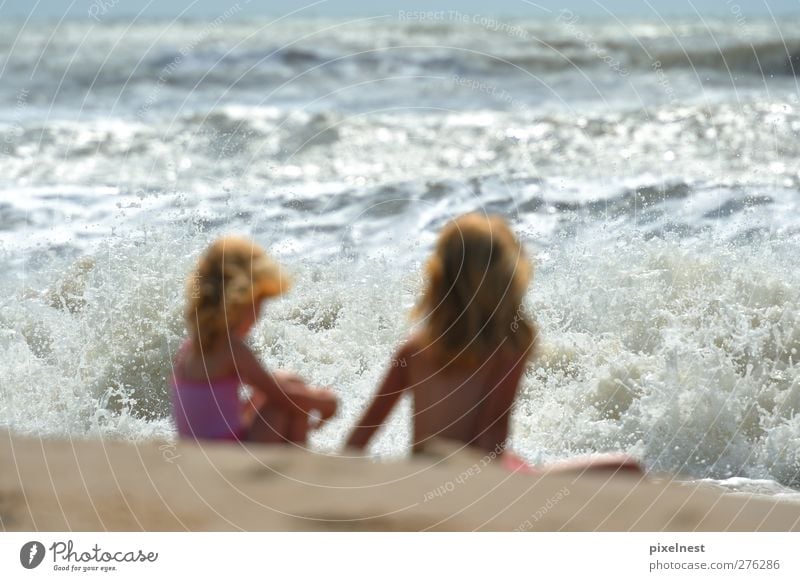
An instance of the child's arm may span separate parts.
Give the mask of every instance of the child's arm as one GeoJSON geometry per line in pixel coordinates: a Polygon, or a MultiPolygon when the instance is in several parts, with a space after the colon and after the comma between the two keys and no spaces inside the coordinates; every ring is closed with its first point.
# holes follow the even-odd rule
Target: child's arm
{"type": "Polygon", "coordinates": [[[398,401],[400,397],[408,387],[407,362],[411,354],[411,350],[408,343],[398,351],[393,361],[404,362],[404,365],[393,365],[386,376],[368,408],[353,430],[346,444],[347,448],[363,449],[377,430],[383,423],[398,401]]]}
{"type": "Polygon", "coordinates": [[[527,365],[527,356],[520,355],[500,366],[497,376],[497,381],[484,401],[478,426],[479,434],[474,444],[482,450],[491,451],[500,451],[506,447],[509,434],[510,417],[517,394],[522,375],[527,365]]]}
{"type": "Polygon", "coordinates": [[[234,366],[238,375],[244,383],[265,394],[270,403],[293,412],[302,412],[309,414],[314,411],[319,411],[322,420],[328,419],[336,412],[337,404],[335,396],[329,390],[311,389],[300,380],[293,380],[277,381],[274,375],[266,371],[257,357],[243,341],[232,341],[232,350],[234,366]]]}

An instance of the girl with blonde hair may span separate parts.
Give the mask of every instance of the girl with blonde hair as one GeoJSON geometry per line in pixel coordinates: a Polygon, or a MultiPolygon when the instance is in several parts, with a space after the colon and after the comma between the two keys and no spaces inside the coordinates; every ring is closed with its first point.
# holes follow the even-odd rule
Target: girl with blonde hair
{"type": "Polygon", "coordinates": [[[505,447],[509,429],[509,418],[525,365],[536,347],[537,329],[524,310],[523,299],[532,273],[523,249],[503,219],[476,214],[468,214],[453,221],[443,229],[427,266],[427,280],[414,314],[421,319],[421,328],[399,348],[389,372],[366,412],[350,436],[348,447],[364,448],[403,394],[410,393],[413,401],[413,449],[420,452],[433,438],[447,438],[489,452],[505,447]]]}
{"type": "MultiPolygon", "coordinates": [[[[529,466],[512,453],[506,453],[511,415],[526,365],[537,349],[538,329],[525,310],[523,301],[533,271],[522,247],[502,217],[468,213],[451,222],[443,229],[427,266],[427,281],[414,313],[420,320],[420,329],[410,336],[395,354],[390,370],[348,439],[347,447],[364,449],[404,393],[410,394],[413,402],[413,451],[420,452],[435,439],[442,438],[477,449],[493,458],[500,456],[506,469],[537,473],[538,469],[529,466]]],[[[608,455],[560,463],[552,467],[561,470],[581,471],[595,469],[641,473],[639,465],[626,455],[608,455]]]]}
{"type": "Polygon", "coordinates": [[[259,317],[265,300],[279,296],[288,290],[290,283],[285,273],[259,246],[246,239],[230,237],[217,240],[205,251],[187,282],[187,304],[185,318],[189,336],[175,358],[172,381],[173,413],[180,437],[202,439],[248,440],[272,443],[283,442],[302,444],[306,442],[312,416],[317,415],[324,421],[335,413],[338,404],[332,391],[308,387],[298,376],[283,372],[269,373],[244,341],[259,317]],[[239,396],[242,383],[253,389],[253,395],[243,403],[239,396]]]}

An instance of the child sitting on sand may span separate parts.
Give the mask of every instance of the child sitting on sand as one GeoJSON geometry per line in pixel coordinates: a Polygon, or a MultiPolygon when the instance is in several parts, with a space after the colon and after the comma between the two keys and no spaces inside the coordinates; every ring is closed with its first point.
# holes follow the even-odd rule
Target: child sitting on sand
{"type": "Polygon", "coordinates": [[[265,299],[278,296],[288,289],[289,281],[278,265],[272,261],[260,247],[247,240],[236,238],[222,238],[213,243],[202,256],[187,285],[187,307],[185,314],[189,337],[179,350],[174,362],[172,382],[173,414],[181,437],[204,439],[245,440],[273,443],[279,442],[306,443],[312,415],[317,414],[324,421],[336,412],[337,400],[331,391],[309,388],[299,377],[281,372],[273,374],[266,370],[244,340],[259,316],[265,299]],[[248,401],[242,402],[239,397],[241,383],[250,386],[254,393],[248,401]]]}
{"type": "MultiPolygon", "coordinates": [[[[441,233],[432,257],[427,266],[427,282],[415,312],[422,320],[421,328],[401,346],[383,383],[350,436],[347,447],[364,449],[403,394],[410,393],[413,403],[413,451],[420,451],[435,438],[445,438],[474,448],[493,456],[502,454],[506,467],[534,472],[513,455],[504,453],[509,435],[509,420],[525,367],[537,345],[537,328],[525,313],[523,300],[531,275],[531,267],[520,244],[502,218],[469,213],[448,224],[441,233]]],[[[560,465],[568,469],[603,468],[638,470],[638,466],[627,457],[607,457],[602,459],[560,465]]]]}
{"type": "Polygon", "coordinates": [[[402,345],[385,380],[348,440],[348,447],[364,448],[404,393],[411,393],[413,400],[413,450],[420,451],[433,437],[448,438],[490,453],[504,446],[508,436],[510,414],[525,365],[536,345],[536,329],[523,310],[522,301],[530,276],[530,267],[521,247],[502,218],[468,214],[448,224],[441,233],[433,255],[427,266],[427,283],[414,313],[422,318],[422,328],[402,345]]]}

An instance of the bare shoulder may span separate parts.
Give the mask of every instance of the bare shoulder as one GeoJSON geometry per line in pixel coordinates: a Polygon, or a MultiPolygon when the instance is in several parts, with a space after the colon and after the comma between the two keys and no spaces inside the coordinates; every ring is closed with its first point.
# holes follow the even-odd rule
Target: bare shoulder
{"type": "Polygon", "coordinates": [[[174,356],[172,370],[175,377],[190,380],[205,378],[205,371],[203,367],[203,359],[202,354],[197,353],[190,340],[186,340],[179,348],[174,356]]]}
{"type": "Polygon", "coordinates": [[[180,377],[189,380],[205,381],[209,378],[215,378],[227,376],[234,372],[234,355],[232,351],[227,345],[223,348],[218,348],[198,351],[194,349],[187,343],[176,355],[173,365],[173,371],[176,377],[180,377]]]}

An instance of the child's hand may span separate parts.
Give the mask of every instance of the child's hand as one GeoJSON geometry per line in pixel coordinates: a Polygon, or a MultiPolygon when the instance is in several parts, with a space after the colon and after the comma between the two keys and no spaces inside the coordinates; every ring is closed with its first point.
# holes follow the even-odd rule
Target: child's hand
{"type": "Polygon", "coordinates": [[[275,371],[274,376],[275,380],[285,392],[293,393],[302,408],[306,409],[317,421],[311,420],[312,424],[316,423],[315,428],[319,427],[328,419],[336,413],[338,406],[337,398],[332,390],[311,387],[298,375],[284,371],[275,371]]]}
{"type": "Polygon", "coordinates": [[[321,416],[320,423],[321,423],[335,415],[338,407],[338,401],[333,391],[329,389],[315,389],[314,391],[315,407],[321,416]]]}
{"type": "Polygon", "coordinates": [[[276,382],[282,386],[292,386],[297,387],[299,386],[306,387],[305,381],[298,375],[294,373],[281,370],[277,370],[273,375],[276,382]]]}

